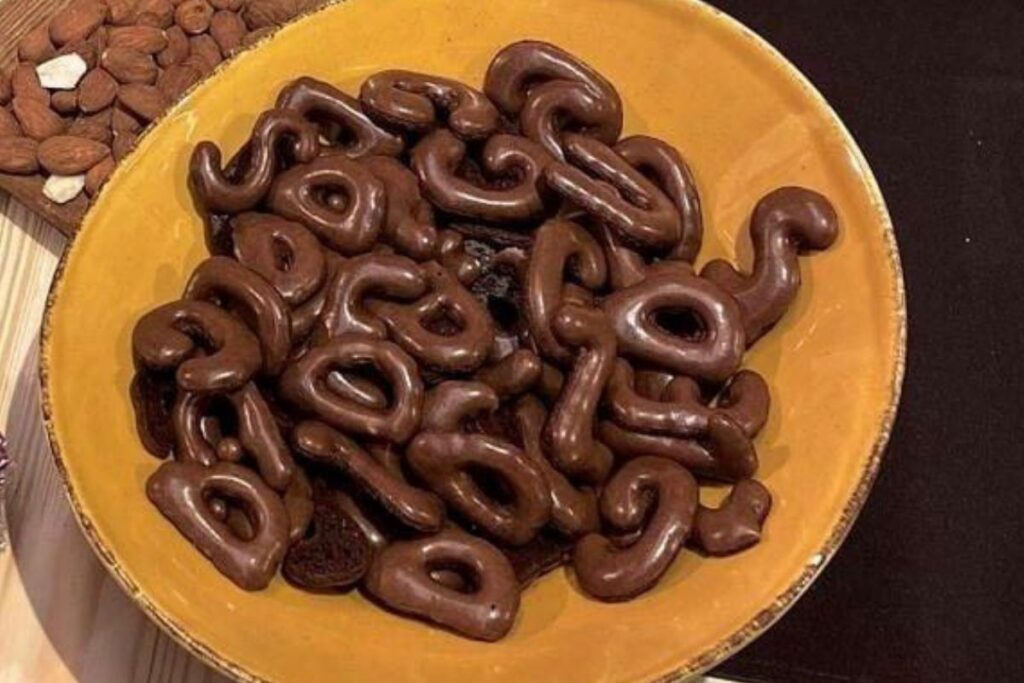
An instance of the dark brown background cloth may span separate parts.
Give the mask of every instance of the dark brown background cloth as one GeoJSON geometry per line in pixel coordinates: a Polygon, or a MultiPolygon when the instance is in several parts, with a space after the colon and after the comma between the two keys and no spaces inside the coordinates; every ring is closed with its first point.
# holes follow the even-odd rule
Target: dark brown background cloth
{"type": "Polygon", "coordinates": [[[711,0],[769,40],[814,82],[848,125],[876,173],[895,223],[908,289],[909,323],[908,369],[898,420],[877,484],[849,538],[820,579],[782,620],[759,640],[721,667],[720,674],[751,680],[797,682],[874,681],[1024,681],[1024,323],[1024,0],[711,0]]]}

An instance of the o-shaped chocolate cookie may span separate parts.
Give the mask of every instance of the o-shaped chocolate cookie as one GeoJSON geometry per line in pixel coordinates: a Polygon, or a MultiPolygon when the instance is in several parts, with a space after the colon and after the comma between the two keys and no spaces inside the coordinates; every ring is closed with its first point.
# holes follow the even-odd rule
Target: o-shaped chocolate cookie
{"type": "Polygon", "coordinates": [[[241,588],[252,591],[264,588],[269,584],[282,560],[287,546],[289,529],[288,514],[279,496],[254,473],[241,465],[223,462],[208,466],[196,463],[168,462],[160,466],[147,480],[147,496],[160,511],[184,536],[226,576],[241,588]],[[236,501],[245,509],[255,535],[248,541],[236,536],[224,521],[217,518],[207,501],[212,497],[236,501]]]}
{"type": "Polygon", "coordinates": [[[266,279],[277,291],[288,306],[298,306],[312,297],[323,284],[326,270],[324,253],[315,235],[298,223],[285,220],[272,214],[246,213],[234,217],[231,222],[234,257],[242,264],[266,279]]]}
{"type": "Polygon", "coordinates": [[[496,641],[505,636],[513,625],[519,606],[520,588],[514,572],[507,558],[489,542],[451,527],[433,536],[407,541],[396,541],[379,552],[365,579],[364,586],[370,594],[392,609],[442,626],[469,637],[486,641],[496,641]],[[456,572],[466,589],[460,590],[442,584],[432,575],[440,569],[456,572]]]}
{"type": "Polygon", "coordinates": [[[549,519],[551,510],[550,494],[543,475],[518,448],[503,440],[488,436],[475,434],[421,432],[410,444],[406,453],[407,462],[414,472],[455,510],[499,540],[515,545],[526,544],[549,519]],[[474,479],[474,472],[485,471],[501,479],[511,501],[500,501],[495,499],[474,479]]]}
{"type": "Polygon", "coordinates": [[[839,219],[830,201],[819,193],[801,187],[783,187],[769,194],[758,203],[751,218],[749,230],[754,250],[753,272],[749,276],[738,273],[726,260],[710,261],[701,271],[701,276],[715,282],[734,296],[740,305],[748,344],[752,344],[781,318],[795,297],[801,283],[799,253],[829,249],[839,235],[839,219]]]}
{"type": "Polygon", "coordinates": [[[383,184],[361,164],[341,155],[320,157],[306,164],[297,165],[277,175],[269,192],[267,204],[273,212],[287,219],[299,222],[312,231],[330,247],[346,255],[354,255],[369,251],[376,241],[384,219],[387,200],[383,184]]]}
{"type": "Polygon", "coordinates": [[[669,460],[655,457],[643,457],[629,462],[613,476],[602,492],[600,506],[602,517],[614,528],[624,532],[643,531],[625,547],[600,534],[591,534],[578,541],[573,554],[573,566],[580,585],[587,593],[601,600],[620,601],[632,598],[652,588],[669,567],[690,534],[698,503],[698,485],[684,468],[669,460]]]}
{"type": "Polygon", "coordinates": [[[708,280],[671,271],[656,273],[634,286],[614,292],[603,301],[603,308],[616,332],[620,353],[633,359],[654,364],[669,371],[711,381],[724,381],[738,369],[745,347],[745,338],[738,305],[731,296],[708,280]],[[666,329],[659,320],[659,313],[691,312],[698,319],[699,329],[695,335],[683,336],[666,329]]]}
{"type": "Polygon", "coordinates": [[[423,387],[415,361],[395,344],[363,335],[344,335],[312,349],[286,369],[280,378],[279,387],[282,396],[300,408],[310,411],[333,426],[351,433],[401,443],[409,439],[419,426],[423,396],[423,387]],[[392,396],[391,406],[386,409],[372,408],[334,393],[327,385],[327,376],[333,371],[370,365],[390,383],[392,396]]]}
{"type": "Polygon", "coordinates": [[[256,337],[241,321],[214,305],[203,301],[176,301],[158,307],[141,318],[133,329],[132,346],[137,365],[156,370],[176,370],[176,379],[182,390],[198,392],[223,392],[237,390],[247,383],[262,366],[260,344],[256,337]]]}
{"type": "Polygon", "coordinates": [[[215,213],[237,213],[254,208],[269,191],[280,163],[279,155],[282,142],[291,142],[289,149],[291,158],[300,163],[311,161],[321,151],[316,128],[296,113],[282,109],[274,109],[262,114],[257,121],[247,148],[239,158],[242,162],[237,169],[227,172],[223,171],[221,151],[213,142],[203,141],[195,147],[190,161],[189,180],[193,193],[205,210],[215,213]]]}
{"type": "Polygon", "coordinates": [[[377,126],[362,110],[357,100],[327,83],[308,77],[303,77],[294,81],[283,89],[278,96],[276,107],[293,111],[319,125],[319,135],[324,135],[330,145],[328,152],[341,153],[353,160],[373,155],[396,156],[403,152],[404,144],[401,139],[377,126]]]}
{"type": "Polygon", "coordinates": [[[387,70],[373,75],[364,82],[360,94],[360,99],[368,114],[386,126],[415,133],[428,132],[443,123],[463,139],[483,139],[495,132],[499,123],[499,113],[493,104],[480,92],[461,82],[442,77],[401,70],[387,70]]]}

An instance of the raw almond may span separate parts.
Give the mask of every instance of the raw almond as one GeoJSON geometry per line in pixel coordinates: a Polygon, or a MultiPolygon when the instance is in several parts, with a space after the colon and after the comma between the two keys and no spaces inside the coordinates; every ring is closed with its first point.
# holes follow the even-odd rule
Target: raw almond
{"type": "Polygon", "coordinates": [[[131,84],[122,86],[118,92],[118,100],[123,107],[135,115],[145,123],[151,122],[157,119],[169,105],[169,101],[162,91],[155,86],[131,84]]]}
{"type": "Polygon", "coordinates": [[[37,154],[40,165],[51,174],[69,176],[76,175],[84,173],[111,153],[110,148],[103,144],[90,139],[65,135],[59,135],[40,143],[37,154]]]}
{"type": "Polygon", "coordinates": [[[248,27],[252,30],[281,25],[296,16],[299,9],[297,0],[250,0],[243,13],[243,17],[248,27]]]}
{"type": "Polygon", "coordinates": [[[71,115],[78,111],[78,90],[66,90],[55,93],[51,96],[51,107],[58,113],[64,115],[71,115]]]}
{"type": "Polygon", "coordinates": [[[49,107],[48,103],[35,98],[27,98],[16,96],[13,101],[13,111],[25,134],[30,137],[40,141],[59,135],[64,132],[66,125],[65,121],[49,107]]]}
{"type": "Polygon", "coordinates": [[[111,46],[106,49],[101,58],[101,65],[118,81],[123,84],[132,83],[139,83],[150,84],[154,83],[158,74],[158,68],[152,56],[129,48],[111,46]]]}
{"type": "Polygon", "coordinates": [[[115,99],[118,87],[117,81],[104,68],[96,68],[88,73],[82,80],[79,86],[79,106],[84,113],[93,113],[107,108],[115,99]]]}
{"type": "Polygon", "coordinates": [[[137,14],[137,10],[138,0],[106,0],[109,22],[115,26],[127,26],[133,24],[137,14]]]}
{"type": "Polygon", "coordinates": [[[90,196],[95,196],[101,188],[106,182],[116,166],[116,163],[112,156],[108,156],[94,166],[86,173],[85,182],[85,191],[90,196]]]}
{"type": "Polygon", "coordinates": [[[21,136],[22,132],[17,120],[6,108],[0,107],[0,137],[4,137],[21,136]]]}
{"type": "Polygon", "coordinates": [[[248,31],[244,22],[237,13],[225,10],[220,10],[214,14],[210,26],[210,34],[217,43],[222,53],[226,55],[240,46],[243,39],[248,31]]]}
{"type": "Polygon", "coordinates": [[[25,35],[18,44],[18,56],[20,60],[38,64],[56,56],[56,50],[50,38],[48,25],[44,23],[38,26],[25,35]]]}
{"type": "Polygon", "coordinates": [[[204,33],[209,29],[214,10],[206,0],[185,0],[177,6],[175,13],[175,23],[183,29],[186,34],[197,35],[204,33]]]}
{"type": "Polygon", "coordinates": [[[94,68],[101,53],[96,44],[90,40],[78,40],[67,44],[58,51],[59,56],[65,56],[76,55],[82,59],[88,69],[94,68]]]}
{"type": "Polygon", "coordinates": [[[223,60],[223,56],[217,43],[210,35],[205,35],[194,36],[190,38],[190,56],[195,57],[203,61],[208,67],[202,72],[205,74],[211,71],[223,60]]]}
{"type": "Polygon", "coordinates": [[[243,0],[210,0],[210,4],[217,10],[239,11],[244,4],[243,0]]]}
{"type": "Polygon", "coordinates": [[[97,58],[106,49],[109,39],[109,28],[106,26],[100,26],[87,40],[95,47],[97,58]]]}
{"type": "Polygon", "coordinates": [[[25,175],[35,173],[38,169],[37,153],[38,143],[34,140],[26,137],[4,136],[0,138],[0,172],[12,174],[25,175]]]}
{"type": "Polygon", "coordinates": [[[176,101],[195,84],[202,79],[202,71],[189,64],[171,65],[162,72],[157,81],[157,86],[169,101],[176,101]]]}
{"type": "Polygon", "coordinates": [[[0,71],[0,105],[7,104],[13,96],[11,85],[11,76],[9,72],[5,71],[0,71]]]}
{"type": "Polygon", "coordinates": [[[137,134],[128,132],[120,132],[115,134],[112,149],[114,159],[119,162],[134,148],[137,142],[138,138],[137,134]]]}
{"type": "Polygon", "coordinates": [[[157,55],[157,62],[161,67],[165,68],[182,63],[189,53],[189,43],[188,38],[179,26],[173,26],[165,32],[168,43],[166,48],[157,55]]]}
{"type": "Polygon", "coordinates": [[[138,14],[136,24],[155,26],[164,29],[169,28],[174,22],[174,8],[169,0],[140,0],[136,10],[138,14]]]}
{"type": "Polygon", "coordinates": [[[255,44],[274,33],[276,27],[270,26],[255,30],[247,34],[243,40],[241,47],[245,48],[255,44]]]}
{"type": "Polygon", "coordinates": [[[69,126],[67,133],[72,136],[87,138],[110,146],[113,139],[113,134],[111,128],[112,109],[109,108],[95,114],[80,116],[69,126]]]}
{"type": "Polygon", "coordinates": [[[168,46],[168,39],[163,30],[155,27],[143,26],[137,26],[115,27],[110,30],[108,40],[108,46],[124,47],[148,54],[158,54],[168,46]]]}
{"type": "Polygon", "coordinates": [[[121,105],[118,104],[113,107],[111,118],[111,126],[116,138],[117,134],[130,133],[134,134],[142,130],[143,126],[141,122],[121,105]]]}
{"type": "Polygon", "coordinates": [[[11,76],[11,85],[14,98],[37,99],[49,105],[50,94],[41,84],[35,66],[27,62],[23,62],[16,66],[11,76]]]}
{"type": "Polygon", "coordinates": [[[98,0],[75,0],[72,4],[56,14],[50,23],[49,28],[50,39],[57,45],[62,45],[79,40],[84,40],[104,23],[107,13],[107,7],[98,0]]]}

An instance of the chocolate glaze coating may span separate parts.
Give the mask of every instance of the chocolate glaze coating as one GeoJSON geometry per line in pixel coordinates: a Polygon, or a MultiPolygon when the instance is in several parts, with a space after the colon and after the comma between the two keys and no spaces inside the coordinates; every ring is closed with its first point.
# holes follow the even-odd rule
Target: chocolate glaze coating
{"type": "Polygon", "coordinates": [[[574,56],[554,45],[539,41],[526,40],[510,44],[497,53],[490,63],[484,82],[484,93],[506,113],[512,115],[519,114],[537,87],[550,81],[559,80],[581,83],[597,96],[606,102],[609,109],[618,112],[619,126],[621,130],[621,100],[613,85],[595,70],[574,56]]]}
{"type": "Polygon", "coordinates": [[[692,410],[704,416],[705,422],[714,412],[726,415],[739,425],[748,436],[752,438],[758,434],[766,422],[769,414],[771,398],[767,384],[759,374],[750,370],[742,370],[734,376],[708,406],[704,403],[699,385],[692,378],[686,377],[675,378],[665,388],[662,400],[669,403],[686,405],[692,410]]]}
{"type": "Polygon", "coordinates": [[[197,463],[165,462],[147,480],[147,496],[160,511],[182,534],[228,578],[245,590],[259,590],[267,586],[277,570],[286,550],[289,528],[288,514],[279,496],[253,472],[239,465],[223,462],[208,467],[197,463]],[[211,495],[239,502],[248,513],[255,535],[251,540],[243,540],[234,535],[226,524],[215,517],[206,501],[211,495]]]}
{"type": "Polygon", "coordinates": [[[420,423],[423,395],[423,387],[415,362],[399,347],[394,344],[363,335],[344,335],[311,350],[285,370],[279,381],[280,394],[290,402],[313,413],[333,426],[351,433],[402,443],[414,434],[420,423]],[[393,399],[389,409],[371,408],[333,393],[326,385],[326,378],[329,372],[367,365],[374,367],[391,384],[393,399]]]}
{"type": "Polygon", "coordinates": [[[333,249],[347,255],[353,255],[368,251],[375,243],[385,217],[387,199],[383,184],[361,164],[340,154],[318,158],[306,164],[297,165],[277,175],[270,189],[267,202],[270,209],[282,217],[300,222],[333,249]],[[344,197],[343,201],[331,201],[333,197],[344,197]]]}
{"type": "Polygon", "coordinates": [[[545,207],[539,184],[544,168],[554,160],[541,146],[525,138],[502,134],[491,136],[484,146],[481,161],[482,171],[495,181],[488,186],[474,182],[458,175],[460,167],[465,163],[467,151],[466,144],[446,129],[439,129],[424,137],[411,152],[411,166],[419,179],[423,193],[436,207],[454,215],[492,222],[513,222],[526,221],[541,216],[545,207]]]}
{"type": "Polygon", "coordinates": [[[176,441],[176,456],[178,460],[210,466],[221,460],[237,461],[247,453],[255,460],[264,481],[273,488],[283,492],[289,487],[296,470],[291,454],[270,409],[256,385],[250,381],[242,388],[224,396],[234,413],[234,422],[237,426],[237,434],[224,434],[218,417],[210,411],[212,395],[180,391],[174,406],[172,417],[176,441]],[[215,437],[212,441],[206,423],[209,419],[217,422],[215,437]]]}
{"type": "Polygon", "coordinates": [[[484,265],[479,258],[469,253],[465,240],[462,234],[452,230],[442,230],[438,234],[435,253],[436,259],[446,269],[455,275],[459,282],[468,287],[478,280],[483,273],[484,265]]]}
{"type": "Polygon", "coordinates": [[[675,377],[670,373],[663,372],[658,370],[640,369],[635,369],[633,375],[633,386],[636,393],[641,397],[652,400],[660,400],[665,390],[675,377]]]}
{"type": "Polygon", "coordinates": [[[612,465],[612,455],[606,446],[594,438],[593,427],[598,405],[612,371],[616,356],[616,340],[607,320],[600,310],[584,308],[568,303],[560,309],[553,321],[554,331],[566,345],[579,349],[575,363],[553,409],[545,431],[545,439],[555,466],[570,477],[579,478],[591,483],[599,483],[607,477],[612,465]]]}
{"type": "Polygon", "coordinates": [[[316,128],[303,118],[292,111],[276,109],[261,114],[254,128],[246,153],[240,157],[246,160],[235,173],[225,173],[222,167],[222,154],[213,142],[201,142],[194,150],[190,161],[189,180],[194,195],[202,207],[208,211],[218,213],[238,213],[255,208],[268,192],[280,165],[279,152],[282,142],[289,142],[290,157],[301,163],[311,161],[321,151],[316,128]]]}
{"type": "Polygon", "coordinates": [[[132,344],[137,366],[158,370],[176,369],[176,378],[179,386],[186,391],[203,392],[224,392],[239,389],[250,380],[263,364],[258,339],[239,320],[212,304],[201,301],[175,301],[154,309],[140,319],[133,330],[132,344]]]}
{"type": "Polygon", "coordinates": [[[561,143],[564,129],[570,128],[577,133],[593,137],[607,144],[614,144],[620,135],[622,127],[621,103],[597,92],[583,83],[563,80],[553,80],[532,87],[520,115],[520,128],[525,136],[539,143],[554,157],[561,160],[565,158],[561,143]]]}
{"type": "Polygon", "coordinates": [[[422,197],[417,177],[398,160],[384,156],[370,156],[362,159],[362,164],[384,185],[387,202],[387,208],[382,229],[383,237],[402,254],[420,261],[429,259],[434,254],[438,238],[434,223],[433,206],[422,197]]]}
{"type": "Polygon", "coordinates": [[[427,392],[424,401],[423,415],[421,430],[425,432],[455,432],[464,430],[467,421],[474,417],[497,410],[499,403],[499,397],[493,388],[486,384],[476,381],[467,381],[449,380],[440,383],[427,392]]]}
{"type": "Polygon", "coordinates": [[[534,353],[526,349],[517,349],[491,365],[484,367],[477,371],[475,378],[479,381],[491,387],[502,400],[528,392],[540,378],[542,369],[542,360],[534,353]]]}
{"type": "Polygon", "coordinates": [[[379,553],[364,581],[365,588],[373,596],[392,609],[443,626],[468,637],[486,641],[497,641],[508,633],[518,612],[520,591],[516,576],[507,558],[490,543],[454,528],[448,528],[435,535],[420,539],[392,543],[379,553]],[[471,590],[461,591],[438,582],[431,574],[441,567],[460,574],[471,590]]]}
{"type": "Polygon", "coordinates": [[[314,330],[313,339],[314,344],[346,334],[362,334],[382,339],[387,337],[386,325],[363,306],[363,300],[370,295],[375,295],[406,300],[419,298],[426,292],[427,282],[416,262],[407,257],[390,254],[368,253],[348,259],[340,265],[328,286],[328,292],[323,312],[314,330]]]}
{"type": "Polygon", "coordinates": [[[244,266],[260,275],[274,287],[287,305],[296,306],[306,301],[316,293],[323,283],[326,271],[324,253],[316,237],[299,223],[288,221],[270,214],[245,213],[232,218],[233,253],[236,259],[244,266]]]}
{"type": "Polygon", "coordinates": [[[691,544],[710,556],[724,556],[739,552],[760,542],[763,523],[771,510],[772,498],[770,493],[758,480],[746,479],[736,483],[732,490],[720,507],[716,509],[700,506],[697,511],[691,544]]]}
{"type": "Polygon", "coordinates": [[[613,293],[604,300],[603,308],[616,332],[621,353],[637,360],[653,363],[669,371],[712,381],[724,381],[738,369],[745,347],[745,339],[738,306],[732,298],[713,283],[697,277],[669,271],[655,273],[637,285],[613,293]],[[691,311],[699,319],[702,333],[693,339],[674,334],[660,325],[657,319],[658,312],[681,311],[691,311]]]}
{"type": "Polygon", "coordinates": [[[258,274],[236,261],[226,257],[214,256],[201,263],[194,271],[183,293],[183,298],[189,300],[206,300],[238,312],[256,334],[260,342],[263,356],[263,372],[274,377],[282,370],[291,349],[291,331],[290,312],[282,297],[272,285],[258,274]]]}
{"type": "Polygon", "coordinates": [[[173,374],[167,373],[158,373],[145,369],[140,369],[133,377],[130,387],[130,394],[134,411],[137,433],[145,449],[154,456],[162,459],[174,454],[175,439],[171,416],[177,393],[177,387],[173,374]]]}
{"type": "Polygon", "coordinates": [[[356,584],[367,572],[373,557],[373,549],[358,523],[351,517],[342,497],[348,497],[340,491],[331,490],[324,486],[317,486],[313,500],[312,535],[296,540],[286,554],[282,567],[282,573],[289,582],[299,587],[315,590],[342,589],[356,584]]]}
{"type": "Polygon", "coordinates": [[[422,532],[433,532],[440,529],[444,520],[444,505],[435,495],[412,486],[385,468],[350,438],[323,423],[315,421],[306,421],[298,425],[293,435],[294,444],[298,451],[311,460],[337,468],[351,478],[365,491],[384,506],[386,510],[403,523],[422,532]]]}
{"type": "Polygon", "coordinates": [[[424,482],[454,509],[497,539],[518,546],[528,542],[549,519],[551,510],[550,494],[543,476],[522,451],[501,439],[475,434],[421,432],[409,445],[406,454],[408,464],[424,482]],[[503,481],[511,500],[507,502],[497,500],[487,493],[474,478],[474,471],[484,470],[503,481]]]}
{"type": "Polygon", "coordinates": [[[672,461],[654,457],[642,457],[627,463],[608,483],[602,492],[600,504],[602,516],[614,528],[628,533],[643,528],[640,535],[624,546],[601,534],[591,534],[578,541],[573,554],[573,564],[581,589],[600,600],[617,601],[629,599],[652,588],[670,566],[690,533],[698,503],[698,485],[689,472],[672,461]]]}
{"type": "Polygon", "coordinates": [[[524,280],[526,322],[534,343],[545,358],[567,364],[572,361],[573,353],[559,341],[551,327],[553,319],[562,304],[565,271],[571,265],[574,270],[573,274],[586,288],[597,289],[603,286],[607,278],[607,266],[600,246],[587,231],[571,221],[555,219],[545,222],[536,233],[534,247],[531,253],[524,280]]]}
{"type": "Polygon", "coordinates": [[[630,364],[622,359],[618,359],[608,382],[604,399],[613,420],[624,428],[638,431],[688,437],[705,433],[707,429],[707,419],[712,411],[698,401],[688,401],[672,402],[646,399],[636,391],[634,373],[630,364]]]}
{"type": "Polygon", "coordinates": [[[545,167],[544,178],[550,188],[588,213],[613,228],[626,246],[648,251],[665,252],[676,246],[682,235],[681,219],[677,210],[669,198],[654,184],[612,149],[598,140],[577,134],[567,133],[562,138],[564,152],[569,163],[557,162],[545,167]]]}
{"type": "Polygon", "coordinates": [[[596,495],[589,489],[575,487],[563,474],[553,467],[544,449],[542,441],[544,426],[548,417],[548,412],[538,397],[528,394],[521,397],[515,404],[513,415],[524,453],[543,475],[551,494],[551,525],[565,536],[574,537],[599,529],[599,522],[596,495]]]}
{"type": "Polygon", "coordinates": [[[781,318],[795,297],[801,282],[799,253],[826,250],[836,241],[839,231],[839,219],[830,201],[819,193],[801,187],[783,187],[765,196],[754,209],[749,228],[754,250],[753,272],[749,276],[739,273],[727,261],[713,260],[703,268],[701,275],[717,283],[735,297],[741,307],[748,344],[752,344],[781,318]]]}
{"type": "Polygon", "coordinates": [[[662,140],[648,136],[639,135],[626,138],[615,145],[614,150],[631,165],[652,181],[675,205],[681,220],[681,232],[679,240],[666,257],[693,263],[701,249],[703,237],[703,222],[700,199],[694,175],[678,150],[662,140]]]}
{"type": "Polygon", "coordinates": [[[318,135],[324,135],[331,143],[329,151],[343,154],[349,158],[356,159],[372,155],[397,156],[403,151],[404,144],[400,138],[380,128],[362,111],[358,101],[329,84],[309,77],[302,77],[292,82],[280,92],[277,102],[277,108],[292,110],[309,120],[319,124],[318,135]]]}
{"type": "Polygon", "coordinates": [[[523,590],[542,576],[565,564],[571,556],[573,541],[553,533],[543,531],[527,545],[521,546],[503,547],[502,551],[508,559],[523,590]]]}
{"type": "Polygon", "coordinates": [[[330,285],[345,259],[333,251],[324,249],[325,267],[324,280],[320,288],[306,301],[293,308],[291,316],[292,325],[291,326],[293,341],[298,342],[307,341],[324,310],[330,285]]]}
{"type": "Polygon", "coordinates": [[[714,414],[708,420],[707,435],[698,440],[638,432],[625,429],[610,420],[599,421],[596,429],[599,439],[620,459],[633,459],[649,455],[655,455],[675,461],[702,477],[724,481],[735,481],[752,476],[758,469],[758,458],[753,443],[736,422],[723,414],[714,414]]]}
{"type": "Polygon", "coordinates": [[[313,498],[313,487],[305,473],[300,467],[296,467],[290,484],[283,494],[282,499],[289,518],[289,543],[293,544],[305,535],[313,516],[314,511],[313,498]]]}
{"type": "Polygon", "coordinates": [[[472,372],[484,363],[494,340],[494,326],[488,313],[474,296],[450,273],[435,261],[419,265],[429,287],[429,293],[414,302],[408,304],[381,300],[371,300],[365,305],[384,322],[392,339],[422,364],[435,371],[458,373],[472,372]],[[434,331],[430,325],[440,317],[447,324],[456,327],[434,331]]]}
{"type": "Polygon", "coordinates": [[[607,223],[597,222],[594,228],[595,234],[603,249],[608,266],[610,284],[614,290],[621,289],[632,286],[644,280],[648,274],[648,264],[644,258],[639,252],[624,245],[622,239],[607,223]]]}
{"type": "Polygon", "coordinates": [[[364,82],[360,94],[360,99],[368,114],[386,126],[414,133],[423,133],[444,124],[463,139],[483,139],[495,132],[499,124],[499,113],[493,104],[479,91],[461,82],[442,77],[400,70],[387,70],[373,75],[364,82]]]}

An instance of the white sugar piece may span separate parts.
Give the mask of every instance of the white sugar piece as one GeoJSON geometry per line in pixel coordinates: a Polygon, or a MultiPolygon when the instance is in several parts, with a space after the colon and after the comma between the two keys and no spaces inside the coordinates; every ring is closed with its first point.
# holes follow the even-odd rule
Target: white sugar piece
{"type": "Polygon", "coordinates": [[[52,175],[45,182],[42,190],[44,195],[53,202],[59,204],[64,204],[71,201],[83,191],[85,184],[85,175],[68,176],[52,175]]]}
{"type": "Polygon", "coordinates": [[[82,57],[76,53],[70,53],[49,60],[37,66],[36,69],[41,85],[45,88],[53,90],[70,90],[75,88],[88,70],[88,66],[82,57]]]}

